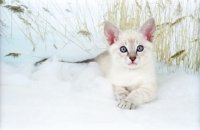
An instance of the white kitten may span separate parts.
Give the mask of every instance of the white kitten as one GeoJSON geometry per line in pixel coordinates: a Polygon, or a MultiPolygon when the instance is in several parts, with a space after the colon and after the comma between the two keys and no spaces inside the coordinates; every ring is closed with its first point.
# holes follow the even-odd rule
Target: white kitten
{"type": "MultiPolygon", "coordinates": [[[[105,23],[104,32],[107,39],[110,45],[108,50],[93,59],[89,59],[84,61],[76,62],[77,63],[86,63],[92,61],[96,61],[99,65],[103,72],[106,78],[110,80],[113,86],[114,95],[119,102],[118,106],[123,109],[134,109],[138,105],[152,100],[155,98],[157,89],[155,72],[154,68],[153,51],[153,43],[152,43],[155,31],[155,23],[153,18],[151,18],[143,24],[139,31],[127,30],[122,32],[116,27],[112,24],[108,22],[105,23]]],[[[47,60],[48,58],[42,60],[35,63],[36,66],[47,60]]]]}
{"type": "Polygon", "coordinates": [[[125,109],[135,109],[137,105],[150,101],[155,98],[157,89],[155,72],[154,68],[153,51],[153,43],[152,43],[154,35],[156,29],[154,20],[155,19],[151,18],[145,22],[138,31],[131,30],[121,31],[115,26],[108,22],[105,23],[104,32],[107,39],[110,45],[107,51],[101,54],[94,59],[99,65],[103,72],[106,78],[110,80],[113,86],[114,95],[119,102],[118,107],[125,109]]]}

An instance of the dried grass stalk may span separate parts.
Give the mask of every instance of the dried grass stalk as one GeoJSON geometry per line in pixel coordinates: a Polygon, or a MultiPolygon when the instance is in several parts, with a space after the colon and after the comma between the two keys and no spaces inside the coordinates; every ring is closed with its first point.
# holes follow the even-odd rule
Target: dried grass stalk
{"type": "Polygon", "coordinates": [[[181,54],[185,52],[185,50],[181,50],[179,51],[172,56],[171,57],[172,59],[175,58],[179,57],[181,54]]]}
{"type": "Polygon", "coordinates": [[[85,36],[90,36],[91,34],[89,31],[81,30],[76,34],[81,34],[85,36]]]}
{"type": "Polygon", "coordinates": [[[10,53],[6,55],[5,56],[5,57],[10,56],[14,58],[17,58],[22,54],[18,53],[10,53]]]}
{"type": "Polygon", "coordinates": [[[4,1],[2,0],[0,0],[0,5],[4,3],[4,1]]]}
{"type": "Polygon", "coordinates": [[[18,6],[6,5],[7,6],[3,6],[5,7],[12,11],[12,12],[17,13],[24,13],[24,9],[20,6],[18,6]]]}

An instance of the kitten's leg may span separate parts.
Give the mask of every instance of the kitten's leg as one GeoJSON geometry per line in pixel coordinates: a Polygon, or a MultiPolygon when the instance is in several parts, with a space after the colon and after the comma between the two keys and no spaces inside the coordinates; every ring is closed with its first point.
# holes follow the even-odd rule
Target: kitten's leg
{"type": "Polygon", "coordinates": [[[126,87],[113,86],[113,88],[114,94],[117,100],[120,101],[121,101],[126,98],[129,93],[125,88],[126,87]]]}
{"type": "Polygon", "coordinates": [[[156,87],[154,86],[149,86],[147,87],[141,87],[137,89],[132,91],[125,99],[118,104],[118,108],[119,107],[123,109],[135,109],[137,105],[147,102],[148,102],[154,99],[156,94],[156,87]]]}

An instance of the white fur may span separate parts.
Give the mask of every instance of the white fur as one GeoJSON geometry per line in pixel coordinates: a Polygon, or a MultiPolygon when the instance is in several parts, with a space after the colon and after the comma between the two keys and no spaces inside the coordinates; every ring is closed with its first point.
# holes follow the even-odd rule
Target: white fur
{"type": "Polygon", "coordinates": [[[114,43],[109,41],[111,45],[109,46],[108,51],[106,51],[94,59],[99,65],[105,76],[107,78],[112,82],[114,94],[119,102],[118,107],[125,109],[132,109],[136,108],[136,106],[146,102],[148,102],[154,99],[156,95],[156,91],[157,89],[155,72],[154,68],[153,51],[153,43],[151,43],[153,35],[155,31],[155,24],[153,19],[150,19],[141,27],[142,32],[138,31],[131,30],[127,30],[123,32],[119,30],[113,25],[110,23],[105,24],[105,32],[106,38],[109,34],[109,30],[114,31],[113,33],[119,35],[110,35],[114,37],[114,43]],[[152,36],[148,42],[146,37],[144,33],[146,28],[152,30],[150,36],[152,36]],[[128,53],[124,53],[120,52],[120,46],[124,46],[128,49],[128,53]],[[138,45],[144,46],[144,50],[141,52],[136,51],[138,45]],[[134,56],[136,57],[133,65],[129,57],[134,56]]]}

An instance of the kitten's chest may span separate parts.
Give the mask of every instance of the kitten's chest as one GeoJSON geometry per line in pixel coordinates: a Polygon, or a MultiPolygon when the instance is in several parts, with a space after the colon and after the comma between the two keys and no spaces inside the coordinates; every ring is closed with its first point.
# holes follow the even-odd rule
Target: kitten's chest
{"type": "Polygon", "coordinates": [[[134,71],[129,71],[121,70],[111,69],[109,76],[108,74],[108,78],[112,83],[112,84],[116,86],[131,87],[137,87],[138,85],[142,80],[142,78],[138,72],[134,71]]]}

